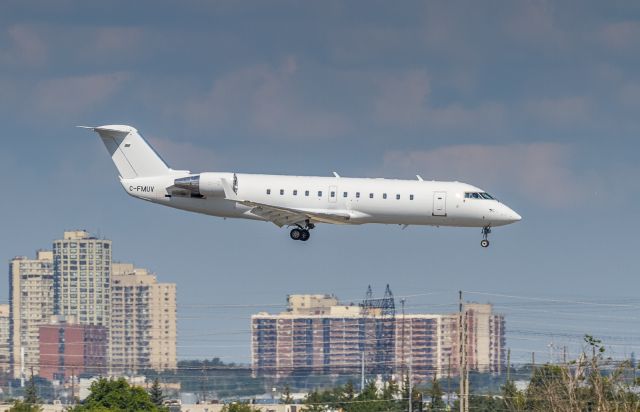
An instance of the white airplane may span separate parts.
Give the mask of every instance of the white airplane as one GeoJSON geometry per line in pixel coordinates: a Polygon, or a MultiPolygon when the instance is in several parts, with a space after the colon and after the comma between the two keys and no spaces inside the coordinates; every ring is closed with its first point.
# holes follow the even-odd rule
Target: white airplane
{"type": "Polygon", "coordinates": [[[280,227],[291,227],[290,237],[295,240],[308,241],[311,230],[319,223],[358,225],[368,223],[410,225],[473,227],[482,228],[482,248],[489,245],[488,236],[492,228],[520,221],[521,216],[481,189],[461,182],[424,181],[418,174],[417,180],[405,180],[370,178],[344,178],[334,172],[332,177],[294,176],[212,172],[192,173],[188,171],[171,169],[133,127],[125,125],[108,125],[96,127],[78,126],[96,131],[102,139],[119,173],[122,186],[131,196],[174,208],[226,218],[239,218],[269,221],[280,227]]]}

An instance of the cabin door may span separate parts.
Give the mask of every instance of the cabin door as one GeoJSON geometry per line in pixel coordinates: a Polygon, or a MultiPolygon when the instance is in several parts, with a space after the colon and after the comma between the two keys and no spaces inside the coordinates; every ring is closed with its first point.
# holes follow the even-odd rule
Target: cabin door
{"type": "Polygon", "coordinates": [[[432,211],[433,216],[446,216],[446,198],[447,192],[434,192],[433,197],[433,213],[432,211]]]}

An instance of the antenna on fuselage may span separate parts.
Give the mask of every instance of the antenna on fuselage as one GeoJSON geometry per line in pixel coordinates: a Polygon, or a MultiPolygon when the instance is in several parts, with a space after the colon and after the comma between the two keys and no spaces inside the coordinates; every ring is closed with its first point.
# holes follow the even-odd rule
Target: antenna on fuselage
{"type": "Polygon", "coordinates": [[[422,177],[420,175],[416,175],[417,179],[420,181],[424,181],[422,177]]]}
{"type": "Polygon", "coordinates": [[[340,178],[341,176],[336,172],[334,171],[332,172],[333,174],[336,178],[340,178]]]}

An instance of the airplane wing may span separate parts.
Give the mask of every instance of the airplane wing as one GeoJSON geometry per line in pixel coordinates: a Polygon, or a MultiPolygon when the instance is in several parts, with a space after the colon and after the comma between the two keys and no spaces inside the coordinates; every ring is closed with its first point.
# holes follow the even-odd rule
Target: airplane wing
{"type": "Polygon", "coordinates": [[[228,181],[222,178],[222,183],[225,193],[225,198],[246,206],[251,208],[250,212],[271,222],[280,227],[287,225],[303,224],[307,220],[324,223],[339,224],[346,224],[351,218],[351,214],[341,211],[313,211],[282,207],[240,199],[232,188],[228,181]]]}
{"type": "Polygon", "coordinates": [[[335,212],[325,211],[327,212],[308,211],[265,204],[249,201],[241,201],[235,200],[239,203],[252,208],[251,213],[262,217],[270,221],[280,227],[287,225],[301,224],[308,220],[324,223],[339,224],[344,224],[348,222],[351,217],[348,213],[335,212]]]}

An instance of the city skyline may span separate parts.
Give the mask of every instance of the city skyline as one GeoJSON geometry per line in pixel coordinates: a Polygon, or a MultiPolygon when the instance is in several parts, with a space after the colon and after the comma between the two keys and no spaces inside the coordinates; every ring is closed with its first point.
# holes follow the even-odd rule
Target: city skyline
{"type": "MultiPolygon", "coordinates": [[[[632,312],[639,305],[635,254],[640,226],[638,149],[640,93],[638,34],[640,30],[640,5],[627,3],[569,2],[406,3],[403,8],[379,1],[316,4],[216,2],[183,2],[180,8],[116,1],[108,4],[7,1],[0,5],[0,119],[3,125],[0,171],[5,177],[5,200],[0,205],[4,233],[0,238],[0,259],[5,263],[50,242],[65,228],[81,228],[114,241],[116,258],[162,274],[165,281],[178,283],[178,301],[186,303],[180,314],[181,358],[221,357],[224,361],[250,362],[248,318],[256,306],[285,308],[284,295],[291,293],[334,293],[345,301],[362,299],[363,286],[392,284],[397,296],[406,297],[408,308],[454,311],[459,289],[471,300],[492,300],[512,320],[518,346],[513,358],[525,362],[533,350],[547,354],[549,343],[561,341],[579,347],[585,333],[608,338],[617,356],[634,352],[638,324],[632,312]],[[130,123],[149,139],[172,167],[181,169],[323,175],[406,177],[468,181],[505,200],[524,217],[520,224],[493,231],[490,251],[479,250],[480,231],[384,227],[321,227],[307,245],[294,244],[271,223],[233,222],[165,209],[130,199],[119,186],[116,173],[98,138],[73,126],[130,123]],[[568,314],[558,318],[548,306],[568,314]]],[[[0,303],[8,302],[8,288],[0,286],[0,303]]]]}
{"type": "Polygon", "coordinates": [[[3,308],[2,315],[8,319],[1,323],[3,340],[7,334],[11,372],[14,379],[25,379],[29,373],[48,377],[59,376],[68,379],[74,369],[119,375],[134,375],[145,370],[175,370],[177,365],[176,284],[159,282],[155,274],[131,264],[112,262],[112,240],[97,237],[83,230],[63,231],[63,236],[53,241],[51,250],[37,249],[35,260],[20,255],[11,260],[7,281],[11,297],[7,311],[3,308]]]}

